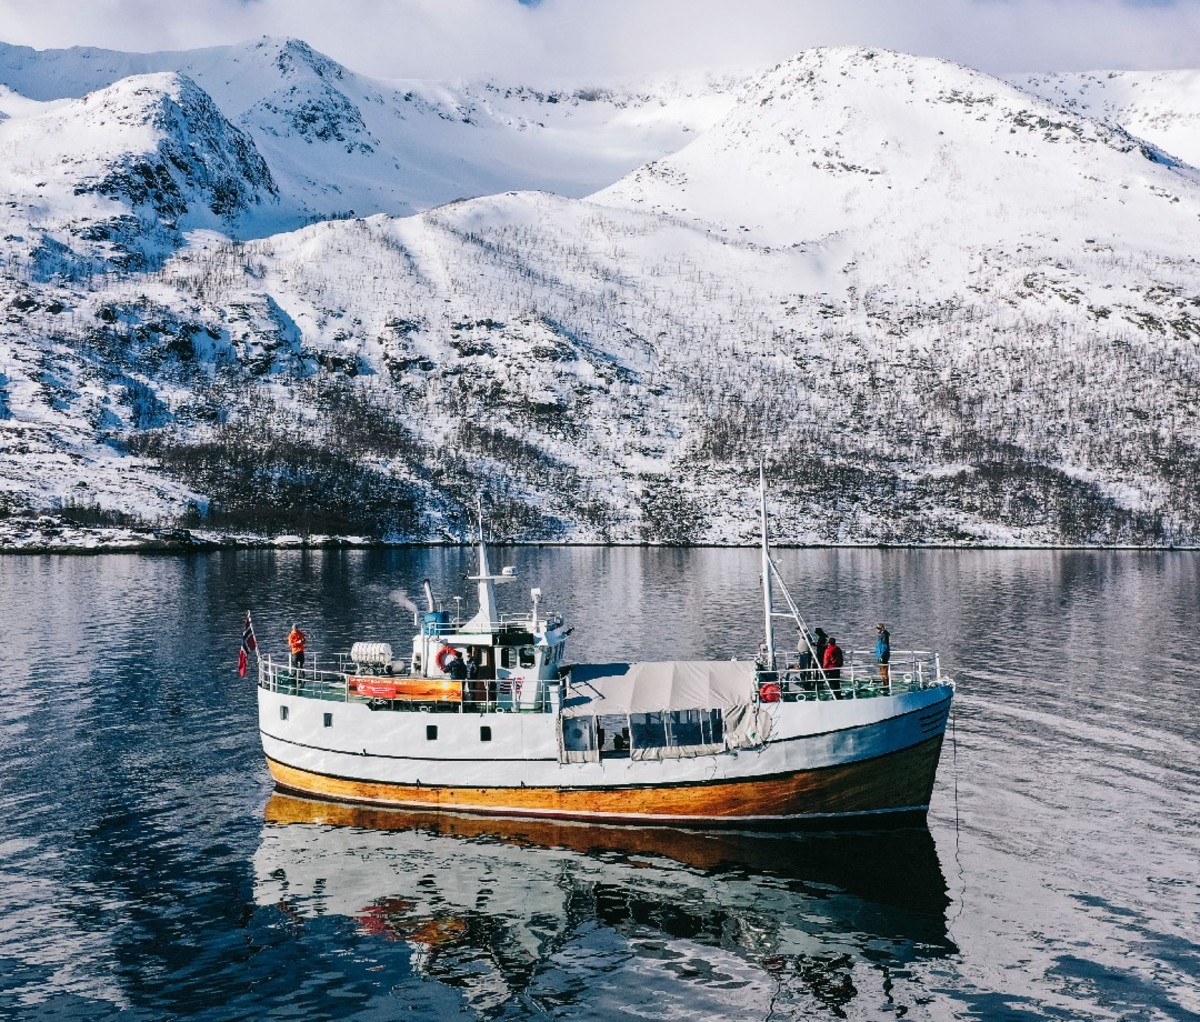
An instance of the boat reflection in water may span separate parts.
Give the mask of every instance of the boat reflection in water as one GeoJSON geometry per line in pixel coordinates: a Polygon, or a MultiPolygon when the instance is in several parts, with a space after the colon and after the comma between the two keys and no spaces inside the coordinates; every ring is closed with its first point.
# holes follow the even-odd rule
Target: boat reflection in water
{"type": "Polygon", "coordinates": [[[298,923],[334,915],[353,920],[354,940],[404,942],[410,950],[409,982],[436,981],[458,990],[473,1010],[491,1015],[512,1001],[556,1011],[577,1000],[595,1011],[619,1011],[651,996],[669,1018],[674,996],[679,1016],[778,1009],[839,1008],[856,1001],[893,1010],[925,1000],[912,965],[955,952],[946,927],[947,891],[933,839],[925,828],[883,833],[780,835],[627,828],[356,807],[275,794],[267,802],[262,843],[254,859],[256,904],[277,907],[298,923]]]}

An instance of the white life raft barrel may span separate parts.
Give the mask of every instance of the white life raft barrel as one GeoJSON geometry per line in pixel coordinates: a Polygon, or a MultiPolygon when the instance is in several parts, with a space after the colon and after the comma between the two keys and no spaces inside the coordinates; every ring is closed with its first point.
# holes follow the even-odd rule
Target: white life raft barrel
{"type": "Polygon", "coordinates": [[[351,646],[350,658],[362,668],[369,667],[376,667],[381,668],[390,664],[392,659],[392,648],[389,643],[379,642],[356,642],[351,646]]]}

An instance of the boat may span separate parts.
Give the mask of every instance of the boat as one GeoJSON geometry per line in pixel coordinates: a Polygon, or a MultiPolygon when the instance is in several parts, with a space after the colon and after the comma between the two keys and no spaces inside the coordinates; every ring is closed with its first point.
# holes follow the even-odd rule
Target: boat
{"type": "Polygon", "coordinates": [[[541,589],[531,588],[529,610],[501,613],[497,590],[518,580],[513,566],[492,572],[481,512],[478,530],[477,610],[465,620],[442,608],[425,580],[426,610],[414,612],[415,635],[399,655],[390,643],[373,639],[354,643],[349,651],[293,669],[286,657],[259,654],[258,724],[268,767],[280,791],[363,805],[616,824],[769,829],[906,826],[925,822],[955,688],[935,652],[894,650],[883,672],[872,651],[849,651],[839,673],[811,666],[815,640],[778,568],[768,541],[765,482],[759,474],[764,640],[755,654],[723,661],[677,660],[656,662],[570,663],[566,651],[570,629],[561,614],[543,612],[541,589]],[[776,642],[781,618],[795,628],[795,642],[776,642]]]}

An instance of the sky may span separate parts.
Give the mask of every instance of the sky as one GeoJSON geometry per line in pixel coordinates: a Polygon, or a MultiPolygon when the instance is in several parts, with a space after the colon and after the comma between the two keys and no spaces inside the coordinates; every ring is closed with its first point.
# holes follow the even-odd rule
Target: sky
{"type": "Polygon", "coordinates": [[[192,48],[242,42],[265,35],[298,37],[352,69],[375,77],[451,79],[493,76],[509,81],[608,81],[660,72],[764,66],[820,45],[871,45],[953,60],[990,73],[1097,70],[1158,70],[1200,67],[1200,0],[0,0],[0,41],[43,49],[78,45],[137,51],[192,48]]]}

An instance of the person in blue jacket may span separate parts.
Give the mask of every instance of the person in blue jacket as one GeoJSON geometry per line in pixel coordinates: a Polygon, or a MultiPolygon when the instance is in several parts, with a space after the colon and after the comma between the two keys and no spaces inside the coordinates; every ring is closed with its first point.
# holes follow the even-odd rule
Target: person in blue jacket
{"type": "Polygon", "coordinates": [[[884,687],[889,686],[890,634],[885,624],[881,622],[877,626],[876,656],[879,666],[881,682],[884,687]]]}

